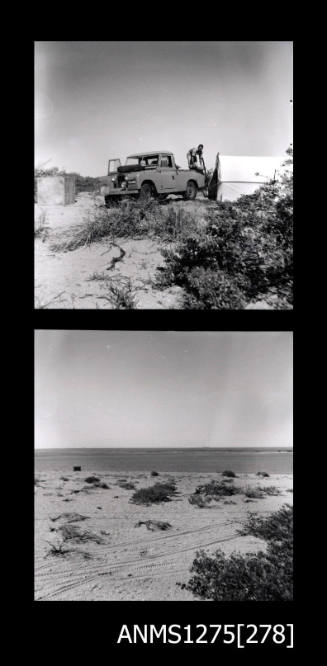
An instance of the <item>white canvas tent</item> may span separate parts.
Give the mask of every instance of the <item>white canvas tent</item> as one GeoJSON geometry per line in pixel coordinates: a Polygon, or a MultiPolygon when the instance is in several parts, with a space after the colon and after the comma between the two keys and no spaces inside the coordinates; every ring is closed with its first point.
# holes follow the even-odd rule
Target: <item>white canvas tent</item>
{"type": "Polygon", "coordinates": [[[217,172],[213,176],[213,180],[217,179],[216,188],[213,186],[214,198],[218,201],[233,201],[237,199],[242,195],[251,194],[257,190],[262,184],[266,183],[275,178],[278,179],[278,174],[287,156],[276,157],[264,156],[239,156],[221,155],[218,153],[216,160],[216,168],[217,172]]]}

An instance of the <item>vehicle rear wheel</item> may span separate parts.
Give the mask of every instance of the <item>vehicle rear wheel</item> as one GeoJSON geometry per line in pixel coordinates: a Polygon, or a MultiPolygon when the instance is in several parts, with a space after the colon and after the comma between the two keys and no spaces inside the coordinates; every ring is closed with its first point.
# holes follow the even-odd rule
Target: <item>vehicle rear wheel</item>
{"type": "Polygon", "coordinates": [[[188,200],[192,200],[196,198],[197,194],[197,186],[195,182],[193,181],[188,181],[184,195],[184,198],[188,200]]]}
{"type": "Polygon", "coordinates": [[[141,187],[139,197],[140,200],[145,201],[149,201],[154,195],[154,190],[153,186],[149,183],[144,183],[141,187]]]}

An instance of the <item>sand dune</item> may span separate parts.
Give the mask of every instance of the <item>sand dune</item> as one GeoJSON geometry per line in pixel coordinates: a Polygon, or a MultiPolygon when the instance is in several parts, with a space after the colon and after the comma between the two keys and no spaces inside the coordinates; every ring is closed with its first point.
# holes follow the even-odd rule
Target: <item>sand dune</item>
{"type": "MultiPolygon", "coordinates": [[[[57,243],[61,244],[70,240],[93,213],[104,203],[101,196],[94,197],[87,193],[77,195],[75,204],[65,206],[53,205],[35,205],[35,228],[44,225],[48,228],[46,236],[35,240],[35,307],[58,309],[74,308],[83,309],[111,309],[115,307],[104,296],[103,283],[89,279],[95,273],[105,273],[112,259],[117,253],[117,248],[110,243],[109,239],[105,238],[86,247],[82,247],[70,252],[54,251],[50,248],[57,243]]],[[[126,280],[131,280],[138,309],[165,309],[181,307],[182,289],[178,285],[160,290],[154,287],[154,282],[157,268],[165,264],[161,251],[160,243],[148,238],[136,239],[116,239],[125,253],[123,261],[116,264],[110,275],[116,283],[126,284],[126,280]]],[[[213,203],[200,197],[197,201],[185,201],[174,197],[173,206],[203,214],[213,203]]]]}
{"type": "Polygon", "coordinates": [[[262,479],[254,474],[241,474],[234,482],[241,492],[212,503],[209,508],[200,509],[188,502],[189,495],[193,493],[198,485],[222,478],[220,474],[179,473],[173,474],[162,473],[153,480],[149,472],[139,473],[98,473],[93,471],[67,473],[39,472],[35,488],[35,600],[196,600],[191,593],[175,584],[186,583],[190,576],[189,570],[197,550],[203,548],[210,553],[221,547],[226,553],[254,551],[265,548],[265,542],[250,536],[240,536],[238,530],[246,519],[248,512],[257,512],[261,515],[267,515],[286,503],[292,504],[292,474],[274,474],[262,479]],[[134,490],[120,487],[122,477],[139,488],[173,477],[176,481],[178,493],[170,502],[148,506],[137,505],[129,502],[134,490]],[[279,495],[249,501],[241,491],[248,486],[268,486],[275,485],[280,491],[279,495]],[[58,556],[50,554],[51,544],[59,544],[62,540],[61,527],[74,526],[72,533],[80,534],[82,538],[65,540],[64,547],[69,551],[58,556]],[[90,474],[94,474],[107,484],[109,488],[94,487],[84,481],[90,474]],[[172,526],[163,532],[150,523],[151,530],[143,523],[147,521],[167,522],[172,526]]]}

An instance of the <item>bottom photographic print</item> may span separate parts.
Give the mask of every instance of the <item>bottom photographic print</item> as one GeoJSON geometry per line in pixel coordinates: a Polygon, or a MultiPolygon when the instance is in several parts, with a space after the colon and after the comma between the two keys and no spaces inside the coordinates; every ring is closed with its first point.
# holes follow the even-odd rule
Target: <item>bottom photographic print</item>
{"type": "MultiPolygon", "coordinates": [[[[208,331],[35,330],[35,360],[34,601],[61,601],[280,602],[293,600],[293,562],[292,333],[287,331],[208,331]]],[[[121,639],[129,642],[125,627],[121,639]]],[[[217,629],[208,629],[211,639],[217,629]]]]}

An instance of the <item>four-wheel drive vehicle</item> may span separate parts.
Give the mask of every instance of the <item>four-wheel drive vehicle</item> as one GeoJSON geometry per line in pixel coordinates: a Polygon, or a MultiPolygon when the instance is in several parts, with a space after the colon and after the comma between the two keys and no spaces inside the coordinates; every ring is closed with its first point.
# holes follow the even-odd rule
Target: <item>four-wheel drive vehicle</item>
{"type": "Polygon", "coordinates": [[[205,188],[205,176],[201,171],[182,169],[175,164],[174,155],[170,152],[161,151],[131,155],[126,159],[126,164],[122,167],[119,159],[108,160],[108,175],[102,179],[101,193],[104,197],[107,206],[122,196],[133,195],[141,198],[148,199],[152,196],[159,196],[163,198],[169,194],[182,194],[187,199],[195,199],[197,191],[205,188]]]}

